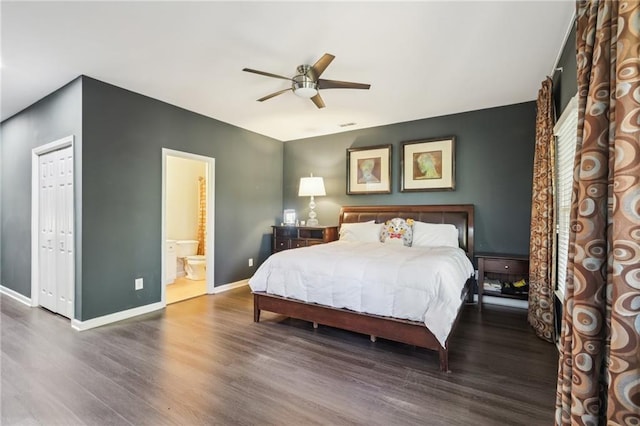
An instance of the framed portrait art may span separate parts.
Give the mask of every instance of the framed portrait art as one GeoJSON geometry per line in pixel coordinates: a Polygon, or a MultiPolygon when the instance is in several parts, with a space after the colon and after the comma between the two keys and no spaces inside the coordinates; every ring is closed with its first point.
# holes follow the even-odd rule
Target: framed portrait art
{"type": "Polygon", "coordinates": [[[401,171],[400,188],[401,192],[422,191],[450,191],[455,189],[455,136],[442,138],[404,142],[401,148],[401,171]]]}
{"type": "Polygon", "coordinates": [[[351,148],[347,149],[347,194],[382,194],[391,192],[391,161],[392,145],[385,145],[357,148],[351,148]]]}
{"type": "Polygon", "coordinates": [[[283,212],[283,224],[286,225],[295,225],[296,221],[296,213],[295,209],[285,209],[283,212]]]}

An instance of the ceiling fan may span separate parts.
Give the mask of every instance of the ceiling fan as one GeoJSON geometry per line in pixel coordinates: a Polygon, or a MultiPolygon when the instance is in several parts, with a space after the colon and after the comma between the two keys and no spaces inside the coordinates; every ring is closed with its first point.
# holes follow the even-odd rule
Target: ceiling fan
{"type": "Polygon", "coordinates": [[[333,60],[336,56],[326,53],[313,65],[299,65],[297,68],[297,74],[292,78],[252,69],[244,68],[243,71],[280,79],[288,80],[292,82],[291,88],[281,90],[258,99],[257,101],[261,102],[272,98],[288,91],[292,91],[298,96],[311,99],[318,108],[324,108],[325,104],[319,93],[319,90],[326,89],[369,89],[371,84],[366,84],[333,80],[320,79],[319,77],[333,60]]]}

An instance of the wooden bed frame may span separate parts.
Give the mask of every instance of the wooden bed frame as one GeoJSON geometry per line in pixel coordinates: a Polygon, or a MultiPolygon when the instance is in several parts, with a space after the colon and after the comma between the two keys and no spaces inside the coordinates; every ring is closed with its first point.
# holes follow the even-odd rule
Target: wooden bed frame
{"type": "MultiPolygon", "coordinates": [[[[368,314],[290,299],[262,292],[254,292],[254,321],[259,322],[261,310],[282,314],[286,316],[313,322],[314,328],[321,324],[370,335],[372,341],[379,337],[425,348],[439,352],[440,369],[445,372],[449,372],[448,359],[448,340],[455,328],[464,306],[464,301],[470,294],[473,277],[470,277],[464,287],[461,297],[462,302],[448,338],[443,347],[424,323],[368,314]]],[[[467,204],[462,205],[356,206],[341,208],[339,224],[346,223],[364,222],[374,220],[379,223],[395,217],[410,218],[424,222],[454,224],[458,229],[460,246],[473,262],[474,238],[474,206],[467,204]]]]}

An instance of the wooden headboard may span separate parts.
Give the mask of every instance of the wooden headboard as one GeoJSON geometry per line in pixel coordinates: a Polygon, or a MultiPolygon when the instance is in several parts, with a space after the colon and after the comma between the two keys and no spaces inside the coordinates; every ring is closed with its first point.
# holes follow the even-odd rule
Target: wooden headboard
{"type": "Polygon", "coordinates": [[[466,252],[468,257],[473,261],[474,251],[474,206],[470,204],[462,204],[458,205],[395,205],[365,206],[345,206],[340,209],[339,224],[348,223],[364,222],[373,220],[377,223],[382,223],[395,217],[408,218],[428,223],[434,223],[453,224],[458,229],[459,245],[466,252]]]}

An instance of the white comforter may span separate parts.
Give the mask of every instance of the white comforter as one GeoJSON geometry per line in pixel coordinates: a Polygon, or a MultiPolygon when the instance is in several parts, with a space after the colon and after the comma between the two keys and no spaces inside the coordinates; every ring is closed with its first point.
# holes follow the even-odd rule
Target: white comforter
{"type": "Polygon", "coordinates": [[[450,247],[408,247],[378,243],[337,241],[331,243],[284,251],[274,254],[261,265],[249,282],[253,291],[261,291],[293,299],[373,314],[423,322],[444,347],[447,338],[462,302],[461,293],[465,282],[474,273],[474,268],[462,249],[450,247]]]}

